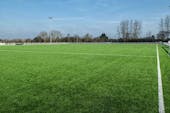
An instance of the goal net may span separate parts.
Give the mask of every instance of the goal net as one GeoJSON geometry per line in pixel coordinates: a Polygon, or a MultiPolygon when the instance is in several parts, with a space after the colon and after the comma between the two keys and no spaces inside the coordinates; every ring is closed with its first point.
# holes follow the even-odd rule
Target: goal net
{"type": "Polygon", "coordinates": [[[166,52],[170,57],[170,43],[162,43],[162,47],[166,52]]]}

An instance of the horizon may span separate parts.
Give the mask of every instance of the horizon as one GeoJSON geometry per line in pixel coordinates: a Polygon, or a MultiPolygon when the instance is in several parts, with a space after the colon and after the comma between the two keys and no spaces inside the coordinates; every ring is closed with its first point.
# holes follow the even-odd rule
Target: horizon
{"type": "Polygon", "coordinates": [[[160,19],[165,17],[166,15],[170,15],[170,8],[168,8],[170,1],[166,0],[145,0],[141,1],[133,0],[113,0],[115,1],[109,0],[93,0],[95,1],[87,0],[49,0],[51,1],[45,0],[28,0],[30,1],[24,0],[7,0],[3,1],[0,1],[0,20],[1,18],[0,25],[0,38],[8,39],[19,38],[33,38],[38,35],[39,32],[44,31],[57,30],[64,34],[68,34],[68,33],[72,35],[77,34],[81,36],[87,33],[91,34],[95,37],[100,35],[102,33],[106,33],[110,37],[115,37],[116,35],[117,27],[122,20],[126,20],[130,19],[142,21],[142,35],[143,35],[150,31],[154,34],[158,33],[160,19]],[[50,17],[56,18],[52,23],[48,18],[50,17]]]}

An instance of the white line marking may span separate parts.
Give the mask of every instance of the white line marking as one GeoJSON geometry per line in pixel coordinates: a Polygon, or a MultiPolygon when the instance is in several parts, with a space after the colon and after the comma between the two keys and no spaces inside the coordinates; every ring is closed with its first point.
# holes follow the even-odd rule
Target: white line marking
{"type": "Polygon", "coordinates": [[[159,113],[165,113],[164,102],[163,92],[162,85],[161,71],[160,66],[160,61],[159,54],[158,45],[156,46],[157,54],[157,64],[158,78],[158,94],[159,108],[159,113]]]}
{"type": "Polygon", "coordinates": [[[0,51],[5,52],[14,52],[29,53],[34,53],[49,54],[58,54],[73,55],[87,55],[96,56],[94,55],[99,56],[105,56],[120,57],[134,57],[149,58],[154,58],[157,56],[147,56],[133,55],[128,55],[114,54],[108,54],[94,53],[77,53],[63,52],[43,52],[33,51],[29,51],[15,50],[0,50],[0,51]]]}

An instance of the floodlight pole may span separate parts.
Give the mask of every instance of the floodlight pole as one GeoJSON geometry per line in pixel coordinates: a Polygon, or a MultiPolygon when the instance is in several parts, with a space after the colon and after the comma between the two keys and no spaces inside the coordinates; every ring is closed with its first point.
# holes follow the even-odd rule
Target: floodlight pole
{"type": "MultiPolygon", "coordinates": [[[[49,35],[50,41],[50,43],[52,43],[51,30],[52,27],[50,27],[49,35]]],[[[53,19],[53,17],[49,17],[50,23],[51,23],[50,26],[51,26],[53,19]]]]}

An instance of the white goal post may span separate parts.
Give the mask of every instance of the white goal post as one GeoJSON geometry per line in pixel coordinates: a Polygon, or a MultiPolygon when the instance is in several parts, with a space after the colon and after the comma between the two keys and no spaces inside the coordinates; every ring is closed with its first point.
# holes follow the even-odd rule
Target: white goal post
{"type": "Polygon", "coordinates": [[[162,43],[162,48],[166,51],[169,56],[170,56],[170,41],[167,43],[162,43]]]}

